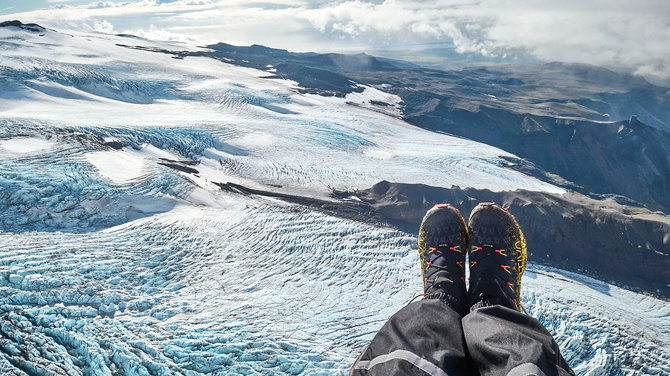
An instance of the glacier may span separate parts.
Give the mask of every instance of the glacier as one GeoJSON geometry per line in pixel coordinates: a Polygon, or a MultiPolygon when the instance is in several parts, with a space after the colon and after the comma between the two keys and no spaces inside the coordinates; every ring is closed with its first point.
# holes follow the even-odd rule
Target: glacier
{"type": "MultiPolygon", "coordinates": [[[[329,200],[331,191],[365,189],[381,180],[502,190],[525,189],[561,193],[563,189],[505,167],[500,157],[514,157],[503,150],[457,137],[420,130],[399,119],[400,99],[370,86],[343,99],[298,93],[295,81],[262,78],[269,72],[240,67],[206,57],[175,58],[159,50],[196,50],[202,47],[119,36],[65,30],[34,32],[8,27],[0,29],[0,258],[0,373],[15,375],[345,375],[349,365],[389,316],[411,300],[420,289],[416,236],[394,228],[342,218],[278,199],[222,191],[216,183],[229,183],[329,200]],[[139,43],[155,51],[126,48],[139,43]],[[382,100],[391,106],[374,105],[382,100]]],[[[531,263],[523,279],[523,305],[554,334],[567,360],[579,375],[670,374],[670,302],[588,277],[531,263]]]]}

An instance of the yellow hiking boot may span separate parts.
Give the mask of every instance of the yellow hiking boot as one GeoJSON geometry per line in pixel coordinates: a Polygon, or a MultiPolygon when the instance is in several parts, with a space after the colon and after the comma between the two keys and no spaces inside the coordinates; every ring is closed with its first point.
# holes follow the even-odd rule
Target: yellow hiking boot
{"type": "Polygon", "coordinates": [[[505,209],[494,203],[480,203],[472,212],[469,220],[470,246],[469,257],[470,279],[468,297],[468,302],[471,310],[479,307],[495,305],[501,305],[521,311],[520,296],[521,278],[526,266],[527,258],[526,242],[522,232],[515,218],[505,209]]]}
{"type": "Polygon", "coordinates": [[[423,219],[420,227],[418,243],[425,299],[440,299],[448,305],[456,312],[462,316],[467,312],[465,280],[465,257],[468,247],[468,236],[465,221],[457,209],[447,204],[439,204],[429,210],[423,219]]]}

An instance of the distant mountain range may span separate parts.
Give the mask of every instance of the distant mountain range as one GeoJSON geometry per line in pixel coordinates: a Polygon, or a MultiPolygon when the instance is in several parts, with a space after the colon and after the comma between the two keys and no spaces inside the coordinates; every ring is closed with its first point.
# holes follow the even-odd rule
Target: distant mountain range
{"type": "Polygon", "coordinates": [[[587,194],[622,195],[651,209],[670,213],[670,89],[653,85],[638,77],[616,73],[603,68],[581,64],[525,64],[470,68],[453,71],[443,71],[407,66],[395,61],[362,54],[351,55],[337,54],[296,53],[257,45],[241,47],[221,43],[208,46],[212,51],[201,52],[164,51],[182,58],[188,56],[209,56],[234,64],[268,71],[268,78],[283,78],[296,81],[304,92],[341,97],[349,93],[364,91],[360,84],[374,85],[403,99],[403,119],[414,125],[430,130],[464,137],[498,147],[526,159],[530,163],[510,164],[556,184],[587,194]]]}

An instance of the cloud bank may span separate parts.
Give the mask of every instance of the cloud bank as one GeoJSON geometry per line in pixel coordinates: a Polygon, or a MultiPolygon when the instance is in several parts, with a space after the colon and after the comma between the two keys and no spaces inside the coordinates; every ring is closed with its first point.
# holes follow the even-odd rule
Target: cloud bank
{"type": "Polygon", "coordinates": [[[232,0],[143,0],[133,2],[97,1],[82,5],[59,4],[49,8],[2,16],[2,18],[19,18],[26,22],[39,22],[52,27],[86,28],[103,32],[130,32],[149,38],[197,41],[204,43],[220,41],[241,44],[260,44],[300,51],[350,50],[376,48],[403,48],[420,43],[452,42],[458,52],[476,53],[486,56],[525,55],[544,61],[578,62],[599,65],[640,75],[654,82],[670,84],[670,20],[670,2],[666,0],[643,0],[635,2],[624,0],[537,0],[532,2],[517,0],[358,1],[263,0],[258,2],[232,0]]]}

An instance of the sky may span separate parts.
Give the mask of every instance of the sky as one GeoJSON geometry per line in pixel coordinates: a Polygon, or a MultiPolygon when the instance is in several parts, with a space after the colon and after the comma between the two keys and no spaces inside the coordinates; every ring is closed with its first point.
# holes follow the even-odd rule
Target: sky
{"type": "Polygon", "coordinates": [[[35,22],[48,27],[115,33],[129,33],[152,39],[188,41],[201,44],[219,42],[244,45],[259,44],[296,51],[358,51],[388,49],[404,49],[435,45],[453,45],[457,52],[483,55],[487,57],[525,56],[542,61],[555,61],[593,64],[642,76],[655,83],[670,84],[670,1],[666,0],[441,0],[427,1],[405,0],[346,0],[342,1],[270,0],[247,1],[233,0],[110,0],[102,1],[80,0],[0,0],[0,20],[18,19],[24,22],[35,22]]]}

